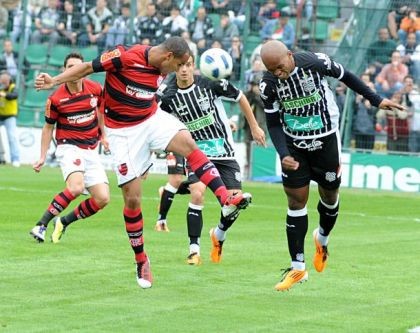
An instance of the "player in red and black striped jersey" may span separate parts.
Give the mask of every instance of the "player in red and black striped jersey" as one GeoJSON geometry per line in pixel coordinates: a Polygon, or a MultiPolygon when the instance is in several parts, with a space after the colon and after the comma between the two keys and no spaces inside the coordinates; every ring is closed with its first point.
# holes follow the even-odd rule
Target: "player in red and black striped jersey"
{"type": "MultiPolygon", "coordinates": [[[[45,234],[49,222],[54,218],[54,229],[51,238],[54,243],[58,242],[68,225],[80,219],[86,218],[94,214],[107,205],[109,201],[109,189],[107,176],[102,165],[96,148],[100,138],[106,149],[108,144],[104,134],[101,138],[101,132],[104,128],[103,115],[97,111],[102,98],[102,87],[99,83],[86,79],[79,79],[61,85],[56,91],[49,96],[46,104],[45,117],[46,123],[43,128],[42,133],[40,159],[32,166],[36,172],[40,172],[45,160],[53,135],[54,128],[56,129],[55,136],[57,144],[56,156],[61,168],[67,186],[61,193],[57,194],[34,228],[29,232],[33,237],[42,243],[45,239],[45,234]],[[57,217],[72,201],[86,190],[91,194],[90,198],[83,201],[70,213],[63,217],[57,217]]],[[[83,57],[77,53],[71,53],[65,58],[64,67],[66,71],[83,62],[83,57]]]]}
{"type": "Polygon", "coordinates": [[[58,84],[79,79],[94,72],[107,71],[104,90],[104,106],[105,124],[116,169],[116,173],[124,198],[124,208],[123,212],[127,232],[137,263],[137,281],[141,288],[151,288],[152,282],[149,261],[143,246],[143,218],[140,204],[141,190],[141,175],[148,166],[150,151],[157,150],[173,151],[185,157],[195,173],[215,194],[221,203],[223,216],[235,216],[239,210],[247,207],[251,200],[251,195],[247,193],[230,196],[216,168],[198,147],[185,126],[173,116],[161,110],[156,103],[155,94],[165,75],[176,70],[180,64],[187,62],[191,52],[185,40],[180,37],[171,37],[156,46],[135,45],[131,47],[118,46],[114,49],[104,53],[91,62],[82,63],[65,72],[53,77],[43,72],[36,77],[35,84],[36,89],[48,89],[58,84]]]}

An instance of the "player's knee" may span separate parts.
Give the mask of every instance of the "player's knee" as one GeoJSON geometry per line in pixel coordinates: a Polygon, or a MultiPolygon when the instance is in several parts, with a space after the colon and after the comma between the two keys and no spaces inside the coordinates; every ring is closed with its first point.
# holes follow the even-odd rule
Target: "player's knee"
{"type": "Polygon", "coordinates": [[[68,187],[68,188],[71,193],[75,198],[82,194],[84,192],[85,188],[83,184],[73,184],[69,186],[68,187]]]}
{"type": "Polygon", "coordinates": [[[104,193],[100,195],[95,197],[95,201],[99,207],[101,209],[102,209],[109,203],[110,199],[109,193],[104,193]]]}
{"type": "Polygon", "coordinates": [[[195,205],[203,205],[204,201],[204,191],[198,190],[194,190],[196,191],[191,191],[191,203],[195,205]]]}

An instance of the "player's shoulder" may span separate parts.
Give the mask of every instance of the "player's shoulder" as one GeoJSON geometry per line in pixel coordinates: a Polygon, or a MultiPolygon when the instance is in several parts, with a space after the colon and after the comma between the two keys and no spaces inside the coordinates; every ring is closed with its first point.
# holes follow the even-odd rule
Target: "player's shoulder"
{"type": "Polygon", "coordinates": [[[261,79],[260,82],[264,82],[266,84],[276,85],[277,81],[278,83],[278,78],[274,75],[271,73],[267,71],[264,71],[261,79]]]}
{"type": "Polygon", "coordinates": [[[194,75],[194,81],[197,86],[204,88],[210,88],[214,87],[218,85],[220,81],[218,80],[211,80],[201,75],[194,75]]]}
{"type": "Polygon", "coordinates": [[[90,90],[97,91],[100,93],[102,90],[102,86],[99,82],[91,80],[92,79],[85,78],[83,81],[85,88],[90,90]]]}
{"type": "Polygon", "coordinates": [[[320,59],[316,53],[308,51],[300,51],[293,54],[296,66],[300,68],[310,68],[316,66],[320,59]]]}

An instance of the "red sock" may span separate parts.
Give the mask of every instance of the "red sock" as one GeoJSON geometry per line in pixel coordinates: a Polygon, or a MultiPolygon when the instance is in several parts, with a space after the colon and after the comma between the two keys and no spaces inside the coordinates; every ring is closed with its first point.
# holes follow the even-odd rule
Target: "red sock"
{"type": "Polygon", "coordinates": [[[130,209],[126,207],[124,207],[123,213],[126,227],[126,231],[128,235],[131,246],[135,254],[135,258],[136,262],[145,262],[147,258],[144,251],[143,228],[143,218],[141,208],[134,209],[130,209]]]}
{"type": "Polygon", "coordinates": [[[75,199],[75,198],[67,188],[62,192],[61,192],[55,196],[53,200],[50,204],[48,210],[48,211],[54,215],[58,215],[60,213],[66,208],[67,208],[71,201],[75,199]]]}
{"type": "Polygon", "coordinates": [[[202,182],[211,189],[211,190],[216,196],[221,204],[222,205],[224,204],[228,196],[227,190],[223,182],[217,169],[214,165],[200,149],[196,149],[187,156],[186,158],[191,168],[200,180],[202,182]]]}

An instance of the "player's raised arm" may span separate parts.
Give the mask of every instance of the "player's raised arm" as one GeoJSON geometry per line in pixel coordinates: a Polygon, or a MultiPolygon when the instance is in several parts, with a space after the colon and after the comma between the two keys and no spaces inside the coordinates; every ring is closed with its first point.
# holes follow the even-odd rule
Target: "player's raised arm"
{"type": "Polygon", "coordinates": [[[56,76],[52,77],[47,73],[41,73],[36,77],[34,85],[36,89],[41,90],[47,90],[53,88],[53,87],[62,83],[71,82],[75,81],[88,75],[94,72],[93,71],[92,62],[83,62],[72,67],[56,76]]]}

